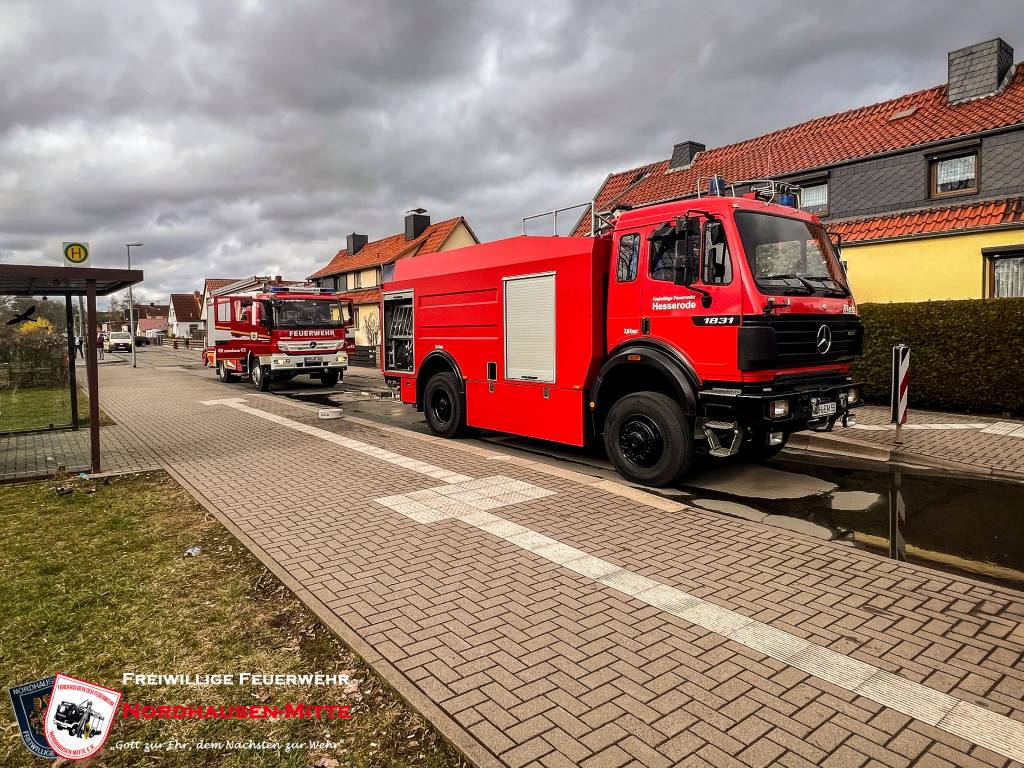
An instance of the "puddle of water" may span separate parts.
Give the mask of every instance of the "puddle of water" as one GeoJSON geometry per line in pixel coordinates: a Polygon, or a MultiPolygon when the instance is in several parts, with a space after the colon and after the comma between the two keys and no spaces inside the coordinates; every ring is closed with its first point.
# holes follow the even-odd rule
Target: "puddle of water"
{"type": "MultiPolygon", "coordinates": [[[[932,566],[964,571],[1019,588],[1024,585],[1024,484],[981,477],[945,475],[937,472],[899,470],[900,491],[906,511],[905,535],[909,560],[932,566]]],[[[802,476],[810,476],[835,485],[835,492],[796,499],[761,500],[756,507],[774,514],[798,518],[830,529],[834,538],[845,539],[872,550],[888,550],[890,506],[896,472],[845,466],[839,463],[830,466],[777,459],[771,463],[774,468],[802,476]]]]}

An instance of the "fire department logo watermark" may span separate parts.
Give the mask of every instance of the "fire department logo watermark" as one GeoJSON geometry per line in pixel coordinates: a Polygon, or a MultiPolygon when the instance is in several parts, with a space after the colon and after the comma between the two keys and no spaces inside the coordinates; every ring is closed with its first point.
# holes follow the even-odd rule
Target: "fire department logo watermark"
{"type": "Polygon", "coordinates": [[[56,677],[52,676],[10,688],[9,693],[18,726],[25,746],[36,756],[52,760],[56,758],[56,754],[46,741],[44,723],[50,697],[56,677]]]}
{"type": "Polygon", "coordinates": [[[85,759],[98,752],[105,742],[113,722],[122,693],[62,674],[58,674],[54,682],[45,718],[45,739],[57,756],[73,760],[85,759]]]}

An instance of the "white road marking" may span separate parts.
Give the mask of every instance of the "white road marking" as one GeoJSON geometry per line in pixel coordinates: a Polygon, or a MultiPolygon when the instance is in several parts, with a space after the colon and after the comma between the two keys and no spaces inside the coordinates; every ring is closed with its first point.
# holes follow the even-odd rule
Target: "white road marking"
{"type": "MultiPolygon", "coordinates": [[[[980,423],[947,423],[925,424],[906,424],[903,426],[904,430],[921,430],[925,431],[934,430],[979,430],[983,432],[991,432],[992,430],[984,428],[989,427],[989,422],[984,422],[980,423]]],[[[856,424],[849,428],[867,431],[884,431],[895,430],[895,425],[886,425],[856,424]]]]}
{"type": "Polygon", "coordinates": [[[983,433],[1014,437],[1019,438],[1024,438],[1024,425],[1019,422],[996,422],[981,430],[983,433]]]}
{"type": "Polygon", "coordinates": [[[205,405],[223,405],[333,443],[345,448],[361,453],[447,483],[456,483],[471,480],[468,476],[457,473],[356,440],[316,427],[245,405],[245,398],[225,398],[200,402],[205,405]]]}
{"type": "Polygon", "coordinates": [[[839,653],[739,613],[624,568],[485,510],[497,506],[474,507],[474,501],[452,504],[461,487],[470,487],[488,501],[500,501],[502,506],[553,494],[548,490],[498,475],[465,483],[375,499],[379,503],[422,524],[454,518],[635,599],[746,646],[835,685],[944,730],[1014,760],[1024,761],[1024,724],[971,703],[898,676],[873,665],[839,653]],[[501,489],[515,482],[517,494],[502,494],[501,489]],[[411,510],[411,501],[421,505],[411,510]]]}
{"type": "Polygon", "coordinates": [[[487,511],[552,495],[554,491],[500,475],[475,479],[315,427],[245,405],[242,397],[203,401],[207,405],[223,405],[442,481],[447,485],[375,499],[380,504],[424,525],[451,518],[458,520],[621,593],[760,652],[814,676],[1017,761],[1024,762],[1024,724],[873,666],[624,568],[487,511]]]}

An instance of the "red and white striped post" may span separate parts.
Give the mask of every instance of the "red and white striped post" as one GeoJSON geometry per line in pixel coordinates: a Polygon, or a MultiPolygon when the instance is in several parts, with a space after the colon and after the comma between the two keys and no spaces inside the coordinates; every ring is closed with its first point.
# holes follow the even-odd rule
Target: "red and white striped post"
{"type": "Polygon", "coordinates": [[[899,445],[903,444],[902,433],[902,426],[907,423],[910,353],[908,345],[901,344],[894,347],[892,351],[891,418],[891,423],[896,423],[896,435],[895,442],[899,445]]]}

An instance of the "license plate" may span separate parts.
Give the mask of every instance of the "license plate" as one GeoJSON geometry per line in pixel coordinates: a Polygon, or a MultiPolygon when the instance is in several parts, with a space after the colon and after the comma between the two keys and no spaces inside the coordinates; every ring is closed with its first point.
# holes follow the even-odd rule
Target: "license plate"
{"type": "Polygon", "coordinates": [[[812,405],[812,417],[835,415],[837,412],[837,404],[834,402],[821,402],[812,405]]]}
{"type": "Polygon", "coordinates": [[[320,365],[322,362],[320,357],[304,357],[304,364],[308,366],[309,365],[320,365]]]}

